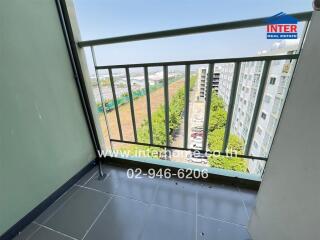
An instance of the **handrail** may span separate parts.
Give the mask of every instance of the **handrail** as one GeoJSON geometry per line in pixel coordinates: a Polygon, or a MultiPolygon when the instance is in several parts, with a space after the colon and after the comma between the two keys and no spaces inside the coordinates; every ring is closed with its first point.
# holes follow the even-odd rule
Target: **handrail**
{"type": "Polygon", "coordinates": [[[125,140],[113,139],[111,137],[110,141],[113,142],[123,143],[137,145],[152,147],[156,147],[173,150],[189,151],[199,153],[203,153],[209,155],[215,155],[213,154],[224,156],[235,157],[248,159],[255,160],[267,161],[268,159],[267,157],[255,156],[251,155],[239,154],[232,152],[229,153],[221,151],[214,151],[199,149],[195,149],[182,147],[168,146],[166,145],[152,144],[141,142],[137,142],[125,140]]]}
{"type": "MultiPolygon", "coordinates": [[[[120,36],[108,38],[82,41],[78,42],[78,47],[85,47],[101,45],[120,43],[126,42],[146,40],[153,39],[177,36],[210,32],[244,28],[257,27],[266,25],[265,19],[269,17],[265,17],[252,19],[235,21],[220,23],[205,25],[190,27],[174,29],[159,31],[144,33],[129,35],[120,36]]],[[[291,14],[289,15],[296,18],[300,21],[306,21],[310,20],[312,13],[310,10],[309,12],[304,12],[291,14]]]]}
{"type": "Polygon", "coordinates": [[[237,62],[252,61],[279,60],[288,59],[286,60],[297,59],[299,56],[299,54],[290,54],[288,55],[273,55],[245,57],[229,58],[208,59],[202,60],[179,61],[163,62],[144,63],[132,64],[111,65],[101,66],[96,66],[97,71],[98,70],[109,69],[116,69],[130,67],[128,68],[150,67],[168,66],[185,65],[195,65],[199,64],[216,63],[230,63],[237,62]]]}
{"type": "MultiPolygon", "coordinates": [[[[201,63],[202,64],[209,64],[209,72],[207,80],[206,80],[209,87],[207,89],[206,110],[204,114],[204,118],[205,120],[203,126],[204,131],[202,147],[200,151],[210,153],[207,149],[207,134],[209,121],[210,107],[211,102],[210,98],[213,70],[214,64],[221,63],[235,63],[236,66],[234,70],[233,88],[231,96],[234,99],[229,101],[234,103],[237,89],[238,80],[240,73],[241,64],[245,62],[260,61],[264,62],[264,73],[261,81],[264,83],[267,77],[266,70],[272,60],[287,60],[298,59],[299,54],[288,54],[286,55],[260,56],[252,57],[228,58],[203,60],[171,62],[118,65],[106,66],[94,66],[97,71],[100,69],[107,69],[109,73],[113,95],[112,96],[115,103],[117,98],[115,92],[114,87],[112,69],[122,68],[126,69],[127,81],[127,85],[130,86],[129,69],[136,67],[143,67],[146,79],[148,79],[148,68],[154,66],[161,66],[163,69],[164,88],[165,110],[165,119],[166,143],[163,145],[158,145],[153,142],[152,130],[151,129],[150,143],[144,143],[135,137],[134,142],[125,140],[122,136],[122,132],[120,129],[120,139],[109,138],[111,142],[118,142],[141,145],[166,148],[171,149],[197,151],[197,149],[188,148],[187,140],[188,136],[188,131],[185,131],[184,136],[184,148],[170,146],[169,135],[169,115],[168,82],[168,65],[185,65],[187,77],[189,83],[190,75],[190,66],[201,63]]],[[[231,120],[233,116],[233,108],[230,103],[230,109],[228,110],[228,114],[222,150],[219,152],[223,155],[226,155],[226,149],[228,145],[231,120]]],[[[148,113],[149,131],[152,127],[151,120],[150,93],[148,90],[147,95],[147,101],[149,102],[147,106],[148,113]]],[[[267,161],[267,157],[256,156],[250,155],[247,150],[241,157],[251,159],[267,161]]],[[[120,116],[116,106],[116,117],[119,129],[121,125],[120,116]]],[[[257,104],[254,115],[258,114],[258,110],[261,104],[261,99],[259,99],[257,104]]],[[[259,92],[260,98],[263,96],[264,84],[261,84],[259,92]]],[[[254,128],[257,116],[252,116],[255,118],[254,123],[251,123],[250,127],[251,131],[251,135],[254,128]]],[[[135,129],[135,117],[133,114],[132,119],[133,126],[135,129]]],[[[189,98],[187,98],[184,106],[189,106],[189,98]]],[[[184,125],[188,127],[188,119],[185,119],[184,125]]],[[[129,95],[131,95],[131,88],[129,88],[129,95]]],[[[132,105],[132,96],[129,103],[132,105]]],[[[187,94],[189,90],[189,86],[187,85],[187,94]]],[[[248,141],[250,146],[252,139],[248,141]]],[[[131,112],[132,111],[133,107],[131,107],[131,112]]]]}

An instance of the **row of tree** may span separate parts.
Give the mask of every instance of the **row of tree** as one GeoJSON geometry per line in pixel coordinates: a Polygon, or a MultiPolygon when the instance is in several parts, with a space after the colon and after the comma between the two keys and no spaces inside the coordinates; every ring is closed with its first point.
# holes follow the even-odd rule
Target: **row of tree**
{"type": "MultiPolygon", "coordinates": [[[[227,117],[227,113],[225,110],[225,105],[223,100],[218,95],[215,90],[212,93],[212,99],[210,109],[210,113],[208,133],[208,146],[209,150],[214,151],[221,151],[223,143],[224,138],[225,128],[227,117]]],[[[208,161],[210,166],[212,167],[243,172],[247,172],[247,162],[245,159],[236,157],[220,156],[210,155],[208,161]]],[[[237,152],[239,154],[243,153],[244,142],[237,135],[230,133],[228,144],[228,150],[237,152]]]]}
{"type": "MultiPolygon", "coordinates": [[[[210,107],[210,113],[208,133],[208,148],[212,151],[221,151],[223,143],[227,114],[224,102],[214,90],[212,93],[212,99],[210,107]]],[[[170,99],[169,108],[169,139],[171,143],[173,139],[173,133],[180,127],[184,109],[185,88],[183,87],[170,99]]],[[[247,161],[242,158],[210,155],[208,159],[209,165],[212,167],[243,172],[247,172],[247,161]]],[[[159,145],[166,145],[165,114],[165,109],[162,103],[157,110],[153,111],[152,116],[153,139],[153,143],[159,145]]],[[[244,142],[237,135],[230,133],[228,145],[228,149],[235,151],[239,154],[243,153],[244,142]]],[[[137,130],[138,141],[144,143],[149,143],[149,123],[147,118],[137,130]]],[[[147,150],[151,152],[156,152],[158,156],[151,156],[154,157],[163,157],[163,150],[162,148],[137,145],[125,149],[136,152],[142,150],[147,150]]],[[[196,75],[192,75],[190,83],[190,89],[194,88],[196,81],[196,75]]]]}
{"type": "MultiPolygon", "coordinates": [[[[169,108],[169,139],[171,143],[173,139],[173,133],[179,128],[183,114],[184,108],[185,91],[185,87],[181,87],[174,96],[170,99],[169,108]]],[[[153,143],[159,145],[165,145],[166,143],[165,115],[165,109],[162,103],[157,110],[152,113],[152,121],[153,139],[153,143]]],[[[138,142],[149,143],[149,123],[147,118],[137,130],[138,142]]],[[[163,149],[155,147],[134,146],[135,150],[145,149],[149,148],[150,151],[158,151],[159,156],[161,156],[163,149]]],[[[196,80],[196,75],[192,75],[190,79],[190,90],[193,90],[196,80]]]]}

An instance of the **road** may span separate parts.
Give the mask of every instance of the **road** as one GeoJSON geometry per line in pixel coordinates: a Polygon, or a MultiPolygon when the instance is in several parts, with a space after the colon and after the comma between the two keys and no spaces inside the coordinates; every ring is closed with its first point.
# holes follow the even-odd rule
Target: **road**
{"type": "MultiPolygon", "coordinates": [[[[196,116],[204,116],[205,103],[203,102],[197,101],[196,97],[196,90],[191,90],[193,91],[190,91],[189,114],[188,139],[188,146],[189,148],[193,148],[193,143],[189,140],[191,140],[191,129],[196,126],[202,126],[204,122],[198,123],[197,124],[194,120],[196,116]]],[[[184,117],[181,121],[181,124],[175,135],[174,141],[173,141],[171,145],[175,147],[183,147],[184,137],[184,117]]],[[[172,155],[171,160],[173,161],[187,163],[191,163],[187,159],[187,155],[190,154],[189,151],[173,150],[172,151],[172,155]]],[[[197,163],[192,162],[192,165],[193,164],[203,166],[207,166],[207,164],[197,163]]]]}

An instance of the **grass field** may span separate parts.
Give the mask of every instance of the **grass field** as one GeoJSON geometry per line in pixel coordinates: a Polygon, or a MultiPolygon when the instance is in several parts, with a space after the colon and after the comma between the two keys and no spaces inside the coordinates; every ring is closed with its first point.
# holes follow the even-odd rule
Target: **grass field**
{"type": "MultiPolygon", "coordinates": [[[[134,139],[132,124],[131,115],[130,104],[127,103],[119,107],[119,112],[121,124],[123,135],[124,140],[133,141],[134,139]]],[[[136,128],[138,129],[145,119],[147,119],[147,106],[146,97],[144,96],[139,98],[134,101],[134,108],[135,112],[136,128]]],[[[151,111],[153,112],[159,108],[161,104],[164,105],[164,95],[163,88],[160,88],[150,94],[151,104],[151,111]]],[[[119,139],[119,132],[117,124],[116,115],[114,110],[107,113],[107,115],[111,138],[119,139]]],[[[169,99],[176,94],[179,89],[184,86],[184,79],[181,79],[174,82],[169,85],[169,99]]],[[[106,144],[108,145],[108,134],[105,122],[104,114],[100,113],[99,118],[100,123],[106,144]]],[[[121,144],[114,143],[113,146],[115,148],[121,144]]]]}

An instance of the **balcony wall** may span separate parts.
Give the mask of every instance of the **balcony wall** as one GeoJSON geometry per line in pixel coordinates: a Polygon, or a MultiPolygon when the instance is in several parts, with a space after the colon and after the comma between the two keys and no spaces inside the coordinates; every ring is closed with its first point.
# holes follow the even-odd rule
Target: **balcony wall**
{"type": "Polygon", "coordinates": [[[320,93],[319,95],[320,84],[319,78],[320,74],[319,66],[320,50],[319,40],[320,36],[320,12],[314,12],[311,21],[306,39],[294,74],[278,128],[270,153],[262,183],[257,198],[256,208],[253,212],[250,223],[249,229],[253,239],[258,240],[262,240],[279,239],[283,240],[312,239],[319,239],[320,233],[319,225],[320,219],[320,210],[319,206],[320,200],[319,182],[320,162],[319,160],[320,112],[319,104],[320,100],[320,93]]]}
{"type": "Polygon", "coordinates": [[[88,163],[95,158],[95,154],[83,113],[70,62],[56,6],[54,0],[5,0],[0,2],[0,77],[1,81],[0,94],[0,204],[0,235],[19,220],[88,163]]]}

